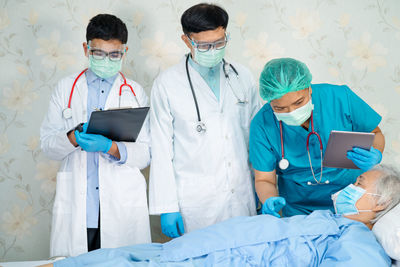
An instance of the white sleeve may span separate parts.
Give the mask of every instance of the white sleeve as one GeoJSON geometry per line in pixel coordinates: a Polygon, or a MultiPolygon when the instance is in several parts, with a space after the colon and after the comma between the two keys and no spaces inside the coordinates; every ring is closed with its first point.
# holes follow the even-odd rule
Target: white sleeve
{"type": "Polygon", "coordinates": [[[159,214],[179,211],[176,183],[173,166],[174,151],[173,150],[173,118],[170,107],[168,97],[163,86],[157,78],[153,86],[151,93],[150,126],[152,145],[151,144],[152,154],[149,187],[149,206],[150,214],[158,215],[159,214]]]}
{"type": "MultiPolygon", "coordinates": [[[[125,164],[134,168],[135,167],[142,169],[146,168],[150,162],[150,145],[149,114],[145,120],[137,139],[136,142],[121,142],[125,144],[127,152],[127,158],[125,164]]],[[[143,89],[141,88],[142,93],[140,94],[141,96],[138,100],[141,107],[147,107],[149,104],[148,98],[143,89]]]]}
{"type": "Polygon", "coordinates": [[[59,82],[56,88],[53,92],[50,101],[49,108],[47,114],[42,123],[40,130],[41,149],[48,157],[54,160],[62,160],[68,155],[72,152],[80,147],[74,147],[68,139],[67,134],[71,129],[65,129],[65,125],[63,116],[63,112],[64,106],[62,102],[63,101],[62,92],[62,83],[64,82],[59,82]]]}
{"type": "Polygon", "coordinates": [[[259,92],[257,84],[256,84],[254,79],[253,76],[250,71],[248,73],[251,87],[250,88],[249,92],[250,92],[249,102],[250,100],[250,119],[252,120],[262,106],[262,101],[259,92]]]}

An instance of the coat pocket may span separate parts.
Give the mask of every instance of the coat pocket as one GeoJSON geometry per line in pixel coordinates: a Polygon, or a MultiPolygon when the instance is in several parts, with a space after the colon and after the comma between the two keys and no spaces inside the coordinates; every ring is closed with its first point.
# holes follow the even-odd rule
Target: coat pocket
{"type": "Polygon", "coordinates": [[[72,191],[72,172],[58,172],[57,175],[56,189],[56,193],[53,210],[53,213],[71,213],[71,210],[72,198],[74,194],[72,191]]]}

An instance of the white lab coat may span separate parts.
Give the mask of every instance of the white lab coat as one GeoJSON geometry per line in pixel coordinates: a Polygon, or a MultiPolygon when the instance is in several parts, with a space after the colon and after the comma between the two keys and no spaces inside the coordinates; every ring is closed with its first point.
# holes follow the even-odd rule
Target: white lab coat
{"type": "Polygon", "coordinates": [[[199,73],[189,65],[189,70],[199,106],[202,120],[205,124],[207,129],[205,133],[196,132],[197,114],[185,68],[186,56],[182,61],[159,75],[154,83],[151,94],[150,128],[152,143],[152,156],[149,186],[149,204],[150,214],[158,214],[181,211],[186,233],[204,227],[235,216],[256,215],[254,184],[248,160],[248,149],[249,127],[252,118],[260,108],[261,104],[257,88],[249,70],[238,64],[232,63],[238,72],[241,84],[231,68],[226,66],[233,87],[240,98],[246,97],[248,104],[237,104],[237,99],[230,88],[221,65],[220,76],[220,102],[215,96],[199,73]]]}
{"type": "MultiPolygon", "coordinates": [[[[74,256],[88,251],[87,244],[86,216],[87,172],[87,153],[78,147],[74,147],[68,139],[67,133],[79,123],[87,121],[87,93],[88,89],[85,75],[81,76],[77,83],[73,94],[71,106],[73,115],[71,119],[65,119],[61,113],[67,106],[72,85],[78,74],[60,80],[51,97],[48,112],[41,126],[41,146],[43,151],[49,158],[62,161],[57,177],[56,193],[53,210],[50,249],[50,256],[74,256]]],[[[119,164],[111,160],[108,154],[100,153],[99,162],[100,232],[102,248],[109,248],[151,242],[150,229],[146,193],[146,181],[140,170],[148,166],[150,159],[150,148],[149,123],[147,118],[136,142],[125,142],[127,153],[127,159],[125,164],[119,164]]],[[[119,74],[113,84],[105,105],[105,109],[118,107],[119,89],[124,80],[119,74]]],[[[137,103],[129,88],[125,86],[122,91],[121,102],[121,107],[137,107],[137,103]]],[[[126,80],[134,89],[141,107],[148,106],[148,98],[140,85],[133,81],[126,80]]]]}

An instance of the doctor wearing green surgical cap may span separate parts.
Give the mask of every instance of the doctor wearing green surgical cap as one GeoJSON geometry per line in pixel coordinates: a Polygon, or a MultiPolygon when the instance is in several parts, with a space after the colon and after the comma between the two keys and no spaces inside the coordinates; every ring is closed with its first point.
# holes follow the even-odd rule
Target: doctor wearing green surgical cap
{"type": "Polygon", "coordinates": [[[318,84],[311,84],[312,76],[306,65],[300,61],[290,58],[280,58],[269,61],[265,66],[260,77],[260,95],[267,102],[252,120],[250,131],[249,158],[255,172],[255,187],[259,198],[262,203],[262,213],[280,217],[279,213],[282,209],[283,216],[291,216],[301,214],[308,214],[315,210],[324,209],[333,209],[330,196],[355,181],[361,173],[369,170],[381,161],[385,143],[384,136],[378,126],[382,117],[375,111],[346,85],[318,84]],[[375,133],[375,139],[370,150],[355,148],[346,155],[361,169],[346,169],[326,168],[322,166],[322,160],[331,130],[345,131],[370,132],[375,133]]]}

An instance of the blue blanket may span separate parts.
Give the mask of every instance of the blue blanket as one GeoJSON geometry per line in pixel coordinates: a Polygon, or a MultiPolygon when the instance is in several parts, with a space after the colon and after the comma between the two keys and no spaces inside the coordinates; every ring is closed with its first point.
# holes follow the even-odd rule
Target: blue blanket
{"type": "Polygon", "coordinates": [[[212,226],[189,233],[164,244],[145,244],[113,249],[102,249],[54,263],[55,267],[72,266],[94,266],[98,267],[113,266],[239,266],[352,266],[390,266],[391,261],[375,238],[373,234],[364,224],[335,215],[328,211],[316,211],[309,215],[300,215],[281,219],[268,215],[262,215],[250,217],[237,217],[212,226]]]}

